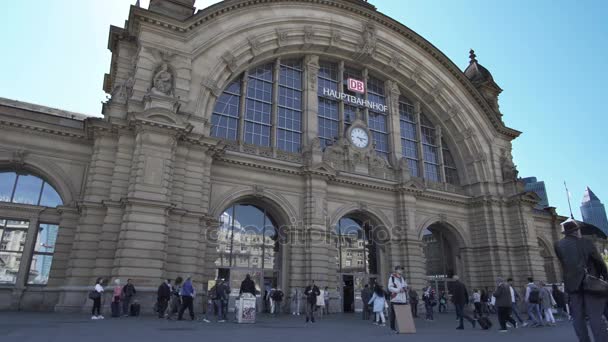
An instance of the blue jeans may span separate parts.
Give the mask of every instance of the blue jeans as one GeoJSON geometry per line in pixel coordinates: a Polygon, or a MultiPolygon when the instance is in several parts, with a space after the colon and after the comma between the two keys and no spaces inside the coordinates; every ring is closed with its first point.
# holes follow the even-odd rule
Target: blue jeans
{"type": "Polygon", "coordinates": [[[540,311],[540,304],[538,304],[528,303],[527,314],[528,312],[529,320],[536,324],[542,325],[543,320],[540,311]]]}
{"type": "Polygon", "coordinates": [[[432,320],[434,319],[433,314],[433,307],[429,302],[425,302],[426,318],[427,319],[432,320]]]}

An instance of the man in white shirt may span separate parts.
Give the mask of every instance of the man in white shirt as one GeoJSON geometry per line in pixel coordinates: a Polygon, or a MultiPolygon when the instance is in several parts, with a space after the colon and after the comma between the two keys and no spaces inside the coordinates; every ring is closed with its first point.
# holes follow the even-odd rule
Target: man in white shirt
{"type": "Polygon", "coordinates": [[[393,331],[396,331],[394,305],[403,305],[407,304],[407,290],[408,286],[403,276],[402,277],[403,270],[402,266],[395,266],[395,272],[391,274],[388,280],[388,285],[387,287],[391,297],[390,302],[390,326],[393,331]]]}

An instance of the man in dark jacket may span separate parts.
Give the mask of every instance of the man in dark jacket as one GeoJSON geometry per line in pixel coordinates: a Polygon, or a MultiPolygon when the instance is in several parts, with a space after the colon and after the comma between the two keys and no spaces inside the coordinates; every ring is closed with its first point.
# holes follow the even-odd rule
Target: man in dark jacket
{"type": "Polygon", "coordinates": [[[458,276],[454,274],[450,290],[452,297],[452,301],[455,307],[457,317],[459,320],[459,326],[456,328],[459,330],[464,330],[463,321],[465,319],[471,323],[473,328],[475,327],[475,320],[470,317],[464,313],[464,308],[469,302],[469,298],[467,290],[465,285],[460,281],[458,276]]]}
{"type": "Polygon", "coordinates": [[[562,223],[564,238],[556,243],[554,247],[557,256],[561,264],[563,272],[565,291],[569,294],[575,331],[580,341],[590,341],[585,316],[587,316],[594,336],[595,341],[608,341],[608,333],[604,322],[601,316],[606,304],[606,298],[586,293],[583,289],[583,282],[585,275],[585,269],[591,275],[608,279],[608,270],[601,256],[591,241],[582,238],[580,227],[582,223],[573,219],[570,219],[562,223]]]}
{"type": "Polygon", "coordinates": [[[123,314],[125,317],[129,316],[129,307],[132,300],[136,293],[136,291],[133,284],[131,279],[127,279],[127,284],[123,287],[122,291],[123,295],[123,302],[122,300],[123,308],[123,314]]]}
{"type": "Polygon", "coordinates": [[[250,275],[248,274],[247,274],[245,279],[241,283],[239,295],[243,294],[244,293],[249,293],[254,296],[256,295],[256,290],[254,281],[252,280],[250,275]]]}
{"type": "Polygon", "coordinates": [[[369,284],[365,284],[364,288],[361,292],[361,297],[363,304],[363,313],[362,311],[363,320],[369,320],[370,318],[370,306],[368,303],[370,300],[372,296],[372,292],[369,286],[369,284]]]}
{"type": "Polygon", "coordinates": [[[310,284],[305,289],[304,294],[306,298],[306,324],[309,320],[313,323],[315,322],[314,313],[315,305],[316,307],[317,297],[321,294],[319,289],[312,280],[310,284]]]}
{"type": "MultiPolygon", "coordinates": [[[[229,302],[230,289],[225,279],[221,279],[216,286],[216,302],[219,312],[217,315],[218,317],[218,322],[222,323],[226,321],[227,319],[228,304],[229,302]]],[[[255,296],[255,284],[253,285],[254,291],[255,296]]],[[[245,293],[250,293],[249,291],[245,293]]]]}
{"type": "Polygon", "coordinates": [[[171,295],[171,287],[170,282],[172,280],[168,279],[160,285],[157,292],[157,302],[158,318],[164,318],[171,295]]]}
{"type": "Polygon", "coordinates": [[[502,279],[503,278],[498,278],[497,283],[497,288],[494,293],[495,301],[495,305],[498,310],[498,316],[500,327],[500,332],[507,332],[506,322],[510,322],[514,327],[518,327],[516,321],[512,318],[511,314],[512,308],[512,297],[510,287],[511,286],[502,279]]]}

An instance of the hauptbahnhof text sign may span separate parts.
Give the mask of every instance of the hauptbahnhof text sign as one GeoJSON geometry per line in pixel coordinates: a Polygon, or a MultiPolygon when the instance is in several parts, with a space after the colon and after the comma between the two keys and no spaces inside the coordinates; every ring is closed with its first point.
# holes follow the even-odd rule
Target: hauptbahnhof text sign
{"type": "MultiPolygon", "coordinates": [[[[388,112],[388,106],[380,103],[374,102],[361,98],[331,89],[323,88],[323,95],[345,101],[358,106],[366,107],[372,110],[384,113],[388,112]]],[[[349,90],[357,93],[364,94],[365,92],[365,83],[361,81],[353,79],[348,79],[347,82],[349,90]]]]}

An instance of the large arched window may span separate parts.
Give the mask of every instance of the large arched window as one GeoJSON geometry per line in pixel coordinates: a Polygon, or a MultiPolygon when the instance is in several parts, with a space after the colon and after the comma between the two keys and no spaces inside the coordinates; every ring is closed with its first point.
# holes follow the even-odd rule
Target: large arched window
{"type": "Polygon", "coordinates": [[[295,153],[301,151],[302,121],[302,69],[300,60],[281,60],[276,62],[258,66],[246,72],[244,76],[229,84],[220,96],[215,106],[212,116],[211,135],[222,139],[233,140],[241,140],[248,144],[266,147],[275,147],[281,150],[295,153]]]}
{"type": "MultiPolygon", "coordinates": [[[[0,217],[0,284],[16,284],[20,272],[26,273],[22,279],[30,285],[44,285],[48,283],[59,226],[55,224],[38,222],[36,226],[31,227],[33,223],[26,219],[19,219],[12,217],[0,217]],[[25,250],[28,239],[36,239],[31,250],[25,250]],[[23,262],[29,262],[29,267],[24,267],[23,262]]],[[[11,171],[0,172],[0,202],[9,202],[15,204],[31,205],[49,207],[56,207],[63,204],[62,199],[54,188],[40,177],[27,173],[18,173],[11,171]]]]}
{"type": "Polygon", "coordinates": [[[0,173],[0,201],[5,202],[10,202],[20,204],[36,205],[50,207],[55,207],[62,204],[61,198],[53,187],[42,179],[34,175],[26,173],[19,173],[6,171],[0,173]]]}

